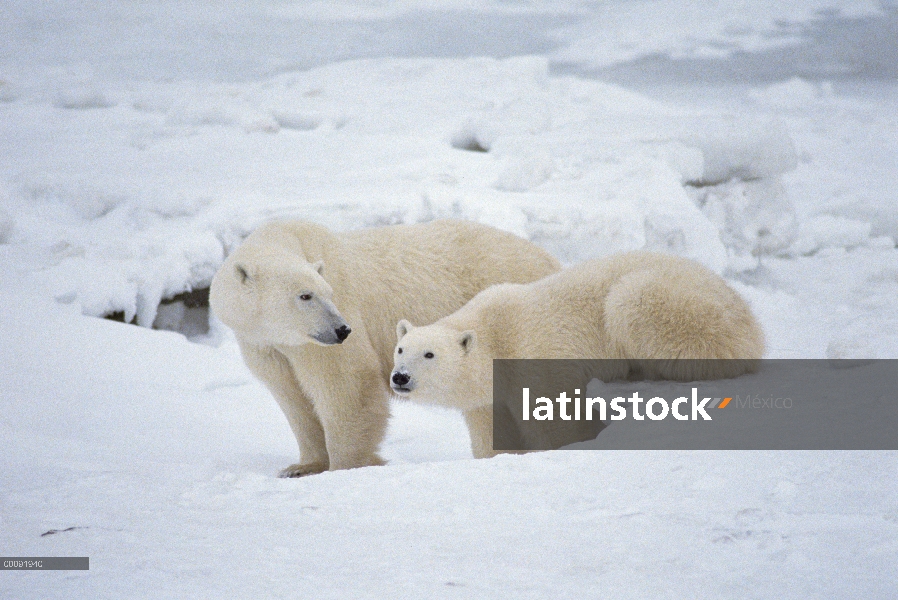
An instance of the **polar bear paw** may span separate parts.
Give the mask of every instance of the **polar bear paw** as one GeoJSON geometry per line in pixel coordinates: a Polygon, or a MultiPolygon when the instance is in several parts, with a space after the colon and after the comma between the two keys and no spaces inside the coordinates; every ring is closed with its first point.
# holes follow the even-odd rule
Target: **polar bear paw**
{"type": "Polygon", "coordinates": [[[318,463],[293,464],[280,471],[278,477],[283,478],[294,478],[321,473],[328,470],[328,464],[318,462],[318,463]]]}

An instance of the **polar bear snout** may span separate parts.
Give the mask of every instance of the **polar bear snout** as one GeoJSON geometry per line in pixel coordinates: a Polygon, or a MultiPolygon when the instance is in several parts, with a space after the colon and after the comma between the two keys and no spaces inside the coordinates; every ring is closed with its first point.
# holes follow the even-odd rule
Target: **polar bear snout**
{"type": "Polygon", "coordinates": [[[410,393],[414,388],[411,378],[407,373],[397,370],[392,373],[391,380],[391,388],[398,393],[410,393]]]}
{"type": "Polygon", "coordinates": [[[313,334],[311,337],[316,341],[323,345],[334,345],[341,344],[345,341],[352,331],[352,329],[345,322],[341,322],[340,324],[333,326],[333,328],[322,333],[313,334]]]}
{"type": "Polygon", "coordinates": [[[339,327],[335,329],[335,334],[339,344],[341,343],[348,337],[352,330],[348,325],[344,324],[339,327]]]}
{"type": "Polygon", "coordinates": [[[308,324],[308,328],[312,330],[308,335],[313,341],[326,346],[342,344],[353,331],[332,301],[321,294],[310,300],[299,302],[295,305],[299,308],[299,318],[308,324]]]}

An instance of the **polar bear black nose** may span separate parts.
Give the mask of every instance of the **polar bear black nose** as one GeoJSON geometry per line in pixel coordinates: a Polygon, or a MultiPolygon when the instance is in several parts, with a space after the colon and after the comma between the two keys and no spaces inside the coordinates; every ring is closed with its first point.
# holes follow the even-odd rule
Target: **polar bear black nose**
{"type": "Polygon", "coordinates": [[[343,342],[347,338],[351,332],[351,327],[350,329],[347,325],[343,325],[335,329],[335,334],[339,342],[343,342]]]}
{"type": "Polygon", "coordinates": [[[410,380],[410,378],[407,374],[399,372],[394,372],[391,379],[394,384],[398,386],[405,386],[410,380]]]}

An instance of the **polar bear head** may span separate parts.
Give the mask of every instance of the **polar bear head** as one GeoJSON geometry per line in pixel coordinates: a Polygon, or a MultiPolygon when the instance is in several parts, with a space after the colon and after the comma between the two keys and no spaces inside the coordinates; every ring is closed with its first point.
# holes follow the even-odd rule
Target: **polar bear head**
{"type": "Polygon", "coordinates": [[[394,368],[390,377],[391,388],[397,395],[421,402],[446,406],[466,410],[482,404],[483,389],[491,389],[491,377],[483,377],[482,358],[477,351],[477,336],[473,330],[462,331],[437,324],[417,328],[405,320],[401,320],[397,326],[397,344],[394,350],[394,368]]]}
{"type": "Polygon", "coordinates": [[[328,346],[342,343],[352,331],[333,302],[333,290],[323,276],[324,266],[321,261],[311,263],[292,253],[272,251],[261,252],[254,246],[242,246],[229,257],[213,279],[210,291],[210,304],[217,317],[246,341],[262,345],[278,345],[295,346],[311,343],[328,346]]]}

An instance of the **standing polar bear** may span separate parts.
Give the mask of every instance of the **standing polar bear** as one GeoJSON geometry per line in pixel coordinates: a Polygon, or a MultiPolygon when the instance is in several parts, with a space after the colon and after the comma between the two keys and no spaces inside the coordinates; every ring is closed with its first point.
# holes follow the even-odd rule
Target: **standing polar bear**
{"type": "Polygon", "coordinates": [[[511,234],[471,222],[446,220],[417,225],[400,225],[337,234],[312,223],[294,221],[269,223],[256,230],[227,259],[211,283],[210,306],[219,319],[235,331],[244,359],[252,373],[267,385],[285,414],[299,445],[300,462],[284,469],[280,476],[293,477],[325,471],[384,464],[376,452],[385,433],[389,412],[389,386],[396,322],[403,316],[429,323],[460,308],[480,291],[498,282],[528,283],[560,270],[557,260],[534,244],[511,234]]]}
{"type": "Polygon", "coordinates": [[[634,252],[588,261],[533,283],[496,285],[482,292],[461,309],[429,326],[414,327],[406,319],[398,322],[391,386],[399,396],[463,410],[470,433],[475,457],[493,456],[493,359],[522,358],[573,359],[754,359],[745,361],[660,361],[643,364],[654,365],[656,372],[642,372],[646,377],[688,380],[738,376],[754,368],[764,352],[764,335],[744,300],[717,275],[691,260],[649,252],[634,252]]]}

